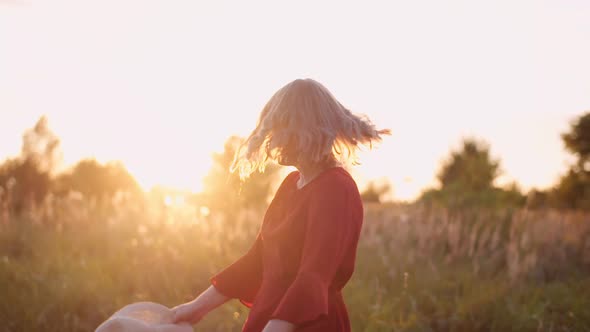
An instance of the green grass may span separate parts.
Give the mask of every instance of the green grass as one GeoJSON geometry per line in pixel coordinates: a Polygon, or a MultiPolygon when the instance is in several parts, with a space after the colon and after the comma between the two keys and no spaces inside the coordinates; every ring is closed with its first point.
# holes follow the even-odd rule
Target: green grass
{"type": "MultiPolygon", "coordinates": [[[[590,331],[590,275],[586,258],[590,251],[589,220],[585,214],[575,216],[549,212],[542,214],[480,214],[478,219],[468,215],[450,217],[440,212],[377,206],[368,207],[358,255],[356,270],[344,293],[354,331],[590,331]],[[455,223],[465,225],[457,232],[455,223]],[[496,242],[492,241],[494,232],[498,233],[496,242]]],[[[137,301],[153,301],[172,306],[192,299],[209,285],[209,277],[241,255],[248,248],[261,214],[245,215],[237,221],[210,216],[195,223],[168,224],[146,213],[141,219],[138,215],[116,216],[117,222],[79,220],[62,225],[51,218],[38,225],[28,219],[13,219],[0,229],[0,331],[92,331],[113,312],[125,305],[137,301]]],[[[230,301],[206,317],[197,327],[197,331],[240,331],[249,310],[236,301],[230,301]]]]}

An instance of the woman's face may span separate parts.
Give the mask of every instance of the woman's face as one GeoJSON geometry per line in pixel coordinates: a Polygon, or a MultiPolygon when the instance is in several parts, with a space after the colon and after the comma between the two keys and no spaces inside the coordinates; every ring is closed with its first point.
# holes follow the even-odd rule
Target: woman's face
{"type": "Polygon", "coordinates": [[[286,146],[282,148],[280,156],[278,163],[283,166],[296,166],[296,165],[298,158],[298,154],[296,140],[293,138],[291,138],[286,146]]]}

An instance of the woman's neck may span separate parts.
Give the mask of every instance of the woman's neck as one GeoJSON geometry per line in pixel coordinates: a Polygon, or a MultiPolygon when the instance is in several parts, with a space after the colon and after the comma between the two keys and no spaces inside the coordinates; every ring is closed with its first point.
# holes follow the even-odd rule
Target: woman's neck
{"type": "Polygon", "coordinates": [[[339,162],[333,158],[325,162],[305,164],[296,166],[300,174],[299,180],[297,184],[297,188],[301,188],[311,181],[326,169],[338,166],[339,162]]]}

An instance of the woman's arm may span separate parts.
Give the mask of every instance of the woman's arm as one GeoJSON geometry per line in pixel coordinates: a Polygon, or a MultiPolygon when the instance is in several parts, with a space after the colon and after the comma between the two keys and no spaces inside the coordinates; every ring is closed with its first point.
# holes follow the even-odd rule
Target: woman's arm
{"type": "Polygon", "coordinates": [[[186,322],[193,324],[195,324],[201,320],[206,314],[231,299],[219,292],[214,286],[211,286],[198,296],[198,297],[191,301],[177,306],[171,309],[174,315],[173,323],[186,322]]]}
{"type": "Polygon", "coordinates": [[[262,332],[292,332],[294,331],[296,326],[293,324],[283,320],[275,319],[273,319],[269,321],[265,327],[262,332]]]}
{"type": "Polygon", "coordinates": [[[174,322],[188,322],[194,325],[201,320],[207,313],[231,299],[236,298],[246,305],[251,306],[260,285],[262,277],[262,261],[261,252],[262,246],[261,235],[259,231],[253,244],[247,252],[241,257],[221,271],[210,278],[211,286],[192,301],[177,306],[172,309],[174,313],[174,322]]]}
{"type": "Polygon", "coordinates": [[[230,298],[235,298],[248,307],[252,306],[257,293],[262,281],[262,249],[263,245],[260,230],[254,242],[248,251],[241,257],[218,273],[209,278],[211,285],[215,287],[218,292],[230,298]]]}

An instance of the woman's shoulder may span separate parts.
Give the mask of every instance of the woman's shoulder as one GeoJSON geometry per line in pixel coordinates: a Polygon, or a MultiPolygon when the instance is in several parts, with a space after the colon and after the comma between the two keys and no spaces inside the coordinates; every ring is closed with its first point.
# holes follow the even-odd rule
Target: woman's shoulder
{"type": "Polygon", "coordinates": [[[358,188],[356,182],[350,173],[343,167],[339,166],[340,167],[335,167],[326,171],[326,174],[319,179],[315,187],[316,191],[322,194],[328,194],[336,192],[349,191],[354,193],[358,193],[358,188]]]}
{"type": "Polygon", "coordinates": [[[339,167],[334,167],[332,172],[326,176],[326,180],[333,182],[349,184],[353,184],[357,185],[354,179],[347,169],[342,166],[337,166],[339,167]]]}
{"type": "Polygon", "coordinates": [[[324,216],[337,216],[346,219],[350,218],[362,222],[363,206],[358,188],[354,179],[346,169],[340,167],[331,170],[319,179],[307,197],[312,213],[324,216]]]}
{"type": "Polygon", "coordinates": [[[297,184],[300,174],[298,170],[295,170],[289,173],[283,180],[277,190],[277,194],[287,191],[294,191],[303,194],[305,196],[328,195],[338,193],[351,192],[355,194],[359,194],[357,185],[351,174],[342,166],[333,167],[326,170],[301,189],[297,189],[297,184]]]}
{"type": "Polygon", "coordinates": [[[296,170],[287,174],[280,184],[277,190],[276,191],[277,194],[287,189],[287,188],[292,187],[296,183],[298,175],[298,171],[296,170]]]}

